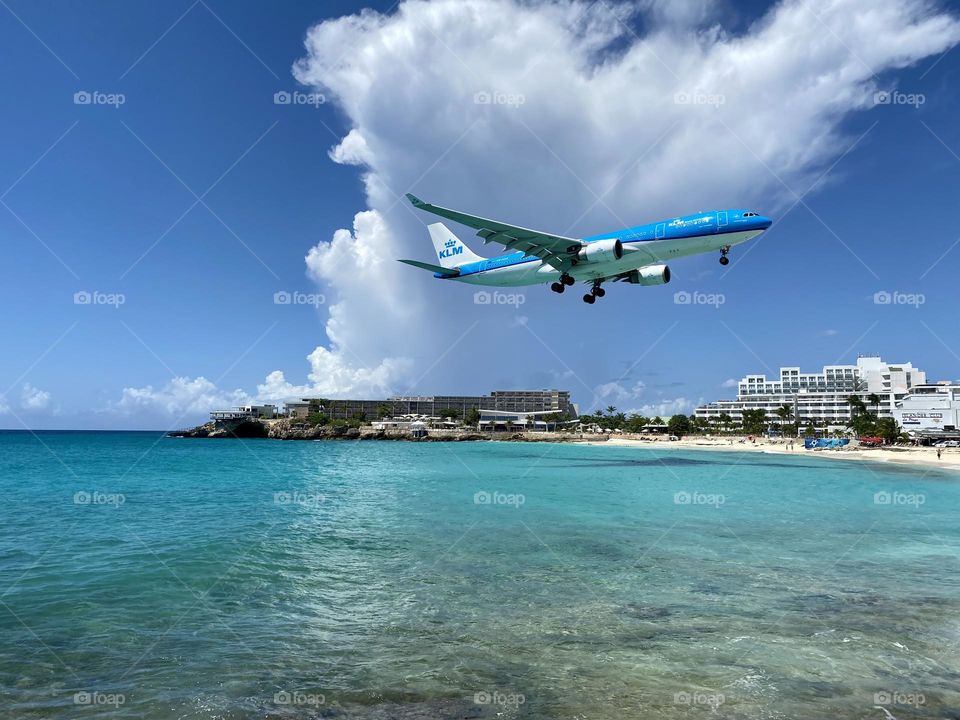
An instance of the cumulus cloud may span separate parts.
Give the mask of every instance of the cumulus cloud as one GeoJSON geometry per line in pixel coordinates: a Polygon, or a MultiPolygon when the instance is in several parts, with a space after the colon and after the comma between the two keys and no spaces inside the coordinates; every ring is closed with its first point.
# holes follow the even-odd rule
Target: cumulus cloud
{"type": "Polygon", "coordinates": [[[738,381],[733,378],[729,378],[722,383],[720,387],[727,389],[732,388],[736,388],[738,385],[738,381]]]}
{"type": "Polygon", "coordinates": [[[212,410],[229,408],[246,404],[251,400],[250,396],[241,390],[222,391],[211,381],[201,376],[196,378],[176,377],[161,387],[155,388],[150,385],[138,388],[130,387],[123,389],[121,399],[108,409],[124,415],[140,414],[154,417],[158,416],[173,419],[177,419],[187,415],[193,416],[206,414],[212,410]]]}
{"type": "MultiPolygon", "coordinates": [[[[358,167],[368,200],[349,228],[317,242],[306,255],[307,272],[327,296],[326,341],[308,356],[309,372],[292,379],[276,369],[256,389],[257,400],[278,400],[309,394],[337,397],[409,391],[427,368],[431,387],[461,388],[464,366],[488,368],[492,340],[488,333],[465,333],[483,310],[469,305],[453,283],[439,283],[394,259],[432,257],[424,225],[434,219],[412,210],[401,197],[407,190],[440,204],[575,236],[711,207],[750,206],[769,214],[795,199],[784,184],[801,194],[852,142],[841,125],[851,113],[870,109],[879,83],[895,83],[891,72],[945,51],[960,41],[960,23],[925,0],[783,0],[741,33],[723,28],[724,4],[705,0],[646,0],[600,4],[582,0],[404,0],[389,15],[369,10],[319,23],[307,32],[304,57],[292,68],[298,81],[322,91],[345,117],[346,133],[328,153],[333,162],[358,167]]],[[[127,388],[118,406],[129,409],[147,403],[177,411],[231,404],[246,394],[216,390],[203,378],[181,378],[162,388],[127,388]]],[[[636,387],[599,385],[597,396],[609,402],[631,402],[639,396],[636,387]]],[[[689,411],[689,399],[675,398],[641,406],[645,414],[689,411]]],[[[534,295],[524,311],[532,316],[538,301],[534,295]]]]}
{"type": "MultiPolygon", "coordinates": [[[[395,385],[412,366],[397,337],[415,338],[427,356],[444,351],[453,325],[435,312],[429,322],[404,307],[441,307],[451,288],[414,282],[411,271],[387,259],[425,256],[425,232],[400,198],[408,188],[436,202],[572,234],[590,229],[620,227],[648,218],[687,213],[693,208],[749,204],[768,212],[794,198],[781,182],[801,193],[852,142],[840,128],[848,113],[869,109],[881,74],[945,51],[960,40],[958,20],[920,0],[788,0],[777,5],[742,34],[729,34],[720,23],[722,7],[713,2],[648,0],[622,4],[536,0],[406,0],[391,15],[368,11],[319,23],[306,34],[306,55],[293,67],[297,80],[320,89],[345,115],[350,130],[330,154],[333,161],[361,166],[370,208],[358,214],[353,228],[317,245],[307,258],[312,276],[338,296],[327,325],[330,347],[311,357],[312,382],[319,368],[355,388],[395,385]]],[[[477,348],[468,342],[460,350],[466,354],[477,348]]]]}
{"type": "Polygon", "coordinates": [[[594,390],[594,400],[593,405],[611,404],[630,402],[641,396],[645,389],[645,383],[638,381],[631,386],[625,385],[618,381],[614,381],[599,385],[594,390]]]}
{"type": "Polygon", "coordinates": [[[631,411],[644,416],[651,417],[659,416],[663,418],[670,417],[677,414],[690,414],[700,401],[696,402],[690,399],[679,397],[671,399],[663,399],[640,406],[637,410],[631,411]]]}
{"type": "MultiPolygon", "coordinates": [[[[25,383],[22,388],[21,397],[21,405],[26,410],[43,410],[48,408],[50,403],[51,397],[50,393],[39,389],[33,386],[29,383],[25,383]]],[[[0,412],[5,408],[0,400],[0,412]]]]}

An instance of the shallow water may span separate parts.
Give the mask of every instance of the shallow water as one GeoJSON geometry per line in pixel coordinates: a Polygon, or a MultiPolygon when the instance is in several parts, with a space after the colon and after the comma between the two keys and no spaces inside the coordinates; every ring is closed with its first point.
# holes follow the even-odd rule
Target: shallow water
{"type": "Polygon", "coordinates": [[[446,444],[174,440],[138,433],[1,433],[0,443],[0,714],[20,718],[473,718],[887,718],[945,718],[960,717],[960,477],[935,470],[855,464],[816,458],[633,448],[487,443],[446,444]]]}

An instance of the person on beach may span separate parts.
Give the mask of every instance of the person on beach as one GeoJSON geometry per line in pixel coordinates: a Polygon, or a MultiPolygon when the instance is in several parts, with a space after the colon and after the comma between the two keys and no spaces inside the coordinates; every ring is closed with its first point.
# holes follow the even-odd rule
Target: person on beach
{"type": "Polygon", "coordinates": [[[941,452],[942,452],[940,448],[937,448],[937,459],[940,460],[941,458],[941,452]]]}

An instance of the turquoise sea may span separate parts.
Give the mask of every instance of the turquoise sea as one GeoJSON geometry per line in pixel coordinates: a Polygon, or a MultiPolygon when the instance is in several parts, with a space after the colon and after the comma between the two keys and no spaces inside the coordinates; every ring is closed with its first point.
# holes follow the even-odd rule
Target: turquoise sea
{"type": "Polygon", "coordinates": [[[511,718],[593,720],[632,718],[960,718],[960,477],[943,471],[837,461],[815,457],[537,444],[176,440],[149,433],[6,433],[0,433],[0,715],[5,718],[511,718]]]}

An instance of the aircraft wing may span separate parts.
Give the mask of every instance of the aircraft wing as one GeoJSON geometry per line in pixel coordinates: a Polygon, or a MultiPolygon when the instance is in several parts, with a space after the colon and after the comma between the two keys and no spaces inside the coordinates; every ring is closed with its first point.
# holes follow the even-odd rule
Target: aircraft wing
{"type": "Polygon", "coordinates": [[[500,244],[511,250],[518,250],[530,255],[535,256],[562,272],[568,270],[574,258],[584,245],[581,240],[519,227],[441,207],[426,203],[411,194],[406,195],[414,207],[476,229],[479,237],[483,238],[485,244],[493,242],[500,244]]]}

